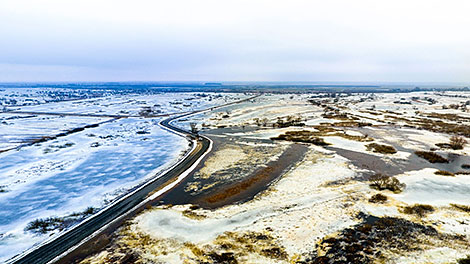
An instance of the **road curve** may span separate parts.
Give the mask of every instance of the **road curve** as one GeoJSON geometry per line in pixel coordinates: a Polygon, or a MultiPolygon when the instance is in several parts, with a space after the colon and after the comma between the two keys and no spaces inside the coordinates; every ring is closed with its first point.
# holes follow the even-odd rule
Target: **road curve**
{"type": "MultiPolygon", "coordinates": [[[[6,262],[10,264],[36,264],[53,263],[61,260],[67,253],[76,248],[82,243],[96,236],[108,226],[121,220],[132,213],[137,212],[145,206],[150,194],[164,183],[181,175],[186,174],[195,168],[197,163],[211,150],[212,145],[212,141],[206,137],[198,135],[186,130],[170,125],[172,121],[195,114],[214,110],[223,107],[251,100],[261,95],[259,94],[252,97],[202,110],[191,112],[184,112],[161,121],[159,125],[169,131],[192,140],[193,146],[191,152],[185,155],[184,158],[158,177],[147,182],[135,190],[104,208],[94,215],[61,234],[46,241],[38,246],[19,254],[6,262]]],[[[52,114],[50,113],[35,113],[38,114],[52,114]]],[[[156,198],[154,194],[150,198],[156,198]]]]}
{"type": "Polygon", "coordinates": [[[184,172],[203,156],[209,149],[211,143],[209,139],[203,136],[199,136],[170,124],[171,121],[190,115],[189,113],[166,119],[159,124],[172,132],[191,138],[199,147],[193,147],[192,151],[179,162],[162,175],[148,182],[136,190],[110,205],[71,229],[31,250],[24,253],[6,262],[8,263],[23,264],[32,264],[30,263],[40,264],[53,262],[58,260],[57,257],[60,256],[113,221],[130,213],[139,209],[139,205],[144,202],[149,194],[161,185],[162,179],[171,179],[176,177],[184,172]]]}

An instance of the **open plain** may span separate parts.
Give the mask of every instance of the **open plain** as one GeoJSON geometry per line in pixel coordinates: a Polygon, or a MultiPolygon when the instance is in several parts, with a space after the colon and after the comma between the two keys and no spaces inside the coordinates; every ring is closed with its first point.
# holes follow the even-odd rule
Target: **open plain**
{"type": "Polygon", "coordinates": [[[254,100],[181,120],[177,124],[184,128],[196,122],[200,133],[214,140],[214,149],[198,168],[176,187],[161,197],[160,205],[152,206],[127,222],[114,233],[109,244],[82,261],[84,263],[272,263],[466,263],[470,250],[470,157],[466,139],[470,134],[470,113],[466,112],[470,101],[470,92],[432,92],[386,93],[264,94],[254,100]]]}

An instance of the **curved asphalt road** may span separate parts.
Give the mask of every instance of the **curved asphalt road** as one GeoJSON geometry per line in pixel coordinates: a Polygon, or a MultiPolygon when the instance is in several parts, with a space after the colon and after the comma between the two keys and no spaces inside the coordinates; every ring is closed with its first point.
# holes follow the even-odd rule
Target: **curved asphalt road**
{"type": "Polygon", "coordinates": [[[53,240],[47,242],[31,251],[12,259],[7,263],[13,263],[18,264],[22,263],[29,264],[36,264],[49,263],[82,241],[90,236],[104,226],[110,223],[115,219],[133,210],[137,210],[137,206],[147,198],[148,194],[158,188],[161,184],[161,178],[170,179],[176,177],[189,168],[208,150],[210,143],[209,139],[202,136],[198,136],[188,131],[176,127],[170,124],[170,121],[189,115],[185,114],[163,120],[160,124],[170,130],[184,135],[197,140],[198,147],[194,148],[192,152],[188,155],[180,162],[164,174],[154,179],[120,200],[111,206],[104,209],[53,240]]]}
{"type": "MultiPolygon", "coordinates": [[[[149,194],[159,187],[168,180],[175,178],[184,172],[202,157],[210,147],[211,141],[207,138],[203,136],[199,136],[189,131],[181,129],[170,124],[171,121],[194,114],[204,112],[254,99],[261,95],[258,95],[238,101],[229,103],[203,110],[183,113],[180,115],[168,118],[160,122],[160,125],[166,128],[170,131],[197,141],[197,146],[193,148],[191,153],[161,176],[155,178],[141,186],[136,190],[125,196],[111,205],[103,209],[96,214],[85,220],[76,226],[59,235],[59,236],[46,242],[7,261],[7,263],[16,264],[41,264],[59,261],[68,251],[78,245],[87,238],[98,235],[99,230],[111,223],[115,220],[124,217],[130,213],[138,211],[149,194]]],[[[49,113],[34,113],[37,114],[51,114],[49,113]]]]}

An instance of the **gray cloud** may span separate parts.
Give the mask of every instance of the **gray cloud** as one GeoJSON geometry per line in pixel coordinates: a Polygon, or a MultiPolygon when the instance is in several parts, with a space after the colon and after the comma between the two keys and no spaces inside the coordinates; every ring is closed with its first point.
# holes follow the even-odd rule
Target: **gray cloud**
{"type": "Polygon", "coordinates": [[[142,0],[128,1],[7,0],[0,3],[0,23],[7,26],[0,27],[0,81],[74,81],[179,80],[274,81],[432,81],[462,82],[470,81],[470,36],[465,33],[470,22],[470,18],[465,12],[470,9],[468,1],[451,0],[447,1],[380,1],[364,0],[300,1],[234,0],[220,1],[211,0],[193,1],[189,0],[159,1],[142,0]]]}

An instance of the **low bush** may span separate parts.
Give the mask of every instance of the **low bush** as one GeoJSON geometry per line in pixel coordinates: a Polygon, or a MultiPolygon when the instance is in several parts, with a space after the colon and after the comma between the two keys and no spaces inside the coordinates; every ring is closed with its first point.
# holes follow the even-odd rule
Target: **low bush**
{"type": "Polygon", "coordinates": [[[37,219],[31,222],[26,226],[25,230],[27,231],[31,231],[39,233],[44,234],[50,231],[52,231],[58,228],[61,229],[63,221],[64,221],[63,218],[54,217],[50,217],[50,218],[41,219],[37,219]]]}
{"type": "Polygon", "coordinates": [[[430,151],[416,151],[415,153],[417,156],[422,158],[425,159],[431,163],[449,163],[449,160],[441,156],[440,155],[430,151]]]}
{"type": "Polygon", "coordinates": [[[451,204],[452,207],[464,212],[470,213],[470,206],[464,205],[455,204],[451,204]]]}
{"type": "Polygon", "coordinates": [[[367,145],[366,146],[367,150],[372,151],[377,153],[386,154],[393,154],[397,153],[396,149],[392,146],[380,144],[375,143],[371,143],[367,145]]]}
{"type": "MultiPolygon", "coordinates": [[[[321,115],[324,118],[340,120],[355,120],[352,118],[351,118],[345,113],[325,113],[321,115]]],[[[355,119],[356,120],[357,120],[357,118],[355,119]]]]}
{"type": "Polygon", "coordinates": [[[434,145],[438,146],[440,148],[444,149],[448,149],[452,148],[450,144],[448,143],[438,143],[434,145]]]}
{"type": "Polygon", "coordinates": [[[430,213],[434,212],[435,208],[430,205],[420,204],[416,204],[411,206],[406,206],[403,211],[406,214],[411,214],[416,215],[420,217],[423,217],[430,213]]]}
{"type": "Polygon", "coordinates": [[[388,199],[388,197],[384,195],[379,193],[380,194],[376,194],[372,196],[369,200],[369,202],[374,203],[383,203],[387,201],[388,199]]]}
{"type": "Polygon", "coordinates": [[[344,121],[342,122],[332,123],[331,125],[335,127],[362,127],[371,126],[374,124],[366,122],[348,121],[344,121]]]}
{"type": "Polygon", "coordinates": [[[379,190],[389,190],[395,193],[399,193],[403,191],[406,186],[406,184],[402,183],[397,179],[396,178],[381,174],[376,174],[370,178],[370,187],[379,190]]]}
{"type": "Polygon", "coordinates": [[[442,170],[439,170],[434,173],[434,174],[438,175],[447,176],[455,176],[455,174],[451,172],[442,170]]]}
{"type": "Polygon", "coordinates": [[[25,229],[27,231],[35,232],[36,233],[45,234],[51,231],[58,230],[62,230],[69,227],[78,222],[82,220],[88,216],[96,213],[96,209],[92,207],[87,207],[83,212],[73,213],[65,217],[51,217],[42,219],[38,219],[34,220],[27,225],[25,229]]]}
{"type": "Polygon", "coordinates": [[[282,134],[277,137],[272,137],[271,140],[283,140],[295,142],[309,143],[320,146],[327,146],[331,144],[325,142],[322,138],[314,136],[314,133],[310,131],[289,131],[284,134],[282,134]]]}
{"type": "Polygon", "coordinates": [[[463,164],[460,166],[464,169],[470,169],[470,164],[463,164]]]}
{"type": "Polygon", "coordinates": [[[434,227],[418,224],[401,218],[385,217],[378,217],[362,214],[363,221],[351,227],[344,229],[334,236],[326,237],[320,240],[312,251],[313,253],[304,260],[296,263],[315,263],[319,264],[326,263],[387,263],[394,262],[386,257],[388,252],[383,250],[385,249],[399,252],[403,250],[410,252],[414,250],[421,250],[422,246],[428,244],[431,239],[439,239],[442,237],[434,227]]]}
{"type": "Polygon", "coordinates": [[[456,260],[458,261],[458,264],[470,264],[470,255],[469,255],[465,258],[460,259],[456,260]]]}
{"type": "Polygon", "coordinates": [[[450,139],[450,143],[449,143],[452,149],[456,150],[460,150],[464,148],[464,147],[467,143],[467,141],[461,136],[452,136],[450,139]]]}

